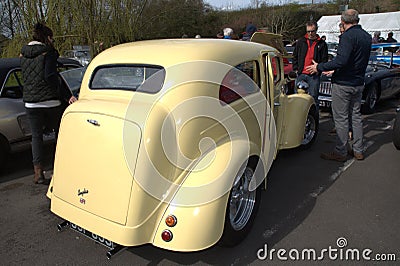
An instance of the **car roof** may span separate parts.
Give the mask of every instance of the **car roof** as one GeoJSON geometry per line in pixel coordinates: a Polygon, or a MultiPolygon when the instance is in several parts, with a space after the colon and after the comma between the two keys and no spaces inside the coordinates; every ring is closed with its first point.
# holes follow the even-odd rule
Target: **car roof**
{"type": "MultiPolygon", "coordinates": [[[[13,69],[19,69],[20,67],[20,59],[21,58],[18,57],[14,58],[0,58],[0,88],[8,72],[13,69]]],[[[82,67],[82,65],[76,60],[67,58],[59,57],[58,62],[64,65],[80,67],[82,67]]]]}
{"type": "Polygon", "coordinates": [[[95,57],[92,61],[91,65],[114,64],[135,63],[160,65],[166,67],[190,61],[201,60],[217,61],[231,65],[236,65],[245,61],[259,58],[261,50],[277,51],[275,49],[267,45],[246,41],[215,39],[166,39],[162,40],[157,40],[141,41],[123,44],[115,46],[104,51],[95,57]]]}
{"type": "Polygon", "coordinates": [[[0,58],[0,69],[8,69],[21,66],[20,65],[20,58],[0,58]]]}
{"type": "Polygon", "coordinates": [[[1,88],[3,81],[4,78],[5,80],[5,77],[10,70],[16,68],[20,68],[20,59],[18,58],[0,58],[0,88],[1,88]]]}
{"type": "MultiPolygon", "coordinates": [[[[4,69],[10,69],[20,67],[20,58],[18,57],[14,58],[0,58],[0,71],[4,69]]],[[[79,67],[83,66],[76,60],[68,58],[59,57],[58,60],[58,62],[62,64],[73,65],[79,67]]]]}

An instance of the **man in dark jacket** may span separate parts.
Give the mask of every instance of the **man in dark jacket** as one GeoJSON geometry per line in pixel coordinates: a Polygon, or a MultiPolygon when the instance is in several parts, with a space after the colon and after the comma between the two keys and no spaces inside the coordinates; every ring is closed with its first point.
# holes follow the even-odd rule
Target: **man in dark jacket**
{"type": "Polygon", "coordinates": [[[372,40],[370,35],[358,25],[359,19],[359,15],[357,11],[353,9],[349,9],[342,14],[341,18],[345,31],[339,38],[339,43],[336,57],[332,61],[325,63],[316,63],[306,69],[312,73],[335,70],[332,76],[332,109],[337,135],[336,146],[333,152],[320,154],[323,159],[341,161],[346,161],[348,150],[347,150],[349,126],[349,112],[352,116],[353,136],[354,140],[352,150],[354,157],[358,160],[363,160],[364,156],[362,119],[360,111],[365,72],[368,64],[370,53],[372,40]]]}
{"type": "Polygon", "coordinates": [[[301,38],[296,42],[295,48],[293,54],[293,70],[298,73],[298,77],[296,80],[296,84],[301,81],[306,81],[309,86],[308,92],[314,99],[318,108],[318,96],[320,81],[320,73],[310,73],[306,68],[307,66],[312,65],[313,60],[318,63],[328,61],[328,50],[326,42],[320,38],[318,34],[316,33],[318,28],[317,23],[313,21],[306,22],[306,29],[307,33],[301,38]]]}

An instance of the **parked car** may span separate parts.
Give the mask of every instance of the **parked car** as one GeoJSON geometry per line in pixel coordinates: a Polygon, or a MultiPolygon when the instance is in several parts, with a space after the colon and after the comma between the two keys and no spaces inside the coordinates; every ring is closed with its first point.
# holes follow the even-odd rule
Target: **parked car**
{"type": "Polygon", "coordinates": [[[63,56],[67,58],[73,59],[78,61],[81,65],[86,66],[90,63],[91,59],[91,55],[89,50],[77,50],[73,49],[75,50],[68,50],[64,51],[63,56]]]}
{"type": "Polygon", "coordinates": [[[205,249],[219,242],[228,245],[236,245],[247,235],[255,218],[260,202],[260,193],[271,165],[279,150],[312,145],[318,130],[318,116],[313,98],[306,94],[285,95],[283,88],[285,82],[282,56],[276,49],[261,43],[212,39],[177,39],[142,41],[118,45],[104,51],[93,59],[86,71],[82,82],[79,101],[68,107],[64,113],[61,123],[54,166],[54,173],[47,195],[51,200],[51,211],[65,220],[58,228],[70,227],[111,248],[108,254],[109,258],[123,246],[136,246],[148,243],[161,248],[177,251],[193,251],[205,249]]]}
{"type": "Polygon", "coordinates": [[[383,62],[389,64],[393,64],[400,65],[400,43],[379,43],[377,44],[372,44],[371,49],[371,57],[370,59],[375,62],[383,62]]]}
{"type": "MultiPolygon", "coordinates": [[[[396,64],[391,60],[389,62],[370,60],[366,70],[365,79],[365,86],[362,98],[362,106],[361,111],[366,114],[374,112],[378,101],[392,97],[400,94],[400,65],[396,64]]],[[[330,78],[322,75],[319,91],[319,105],[323,108],[330,108],[332,100],[331,96],[332,86],[330,78]]]]}
{"type": "Polygon", "coordinates": [[[332,42],[327,42],[328,52],[328,59],[329,61],[333,59],[337,55],[337,51],[338,43],[332,42]]]}
{"type": "MultiPolygon", "coordinates": [[[[0,139],[0,170],[4,164],[7,154],[30,148],[31,137],[31,133],[24,105],[22,99],[23,83],[19,58],[1,58],[0,61],[0,139]]],[[[80,63],[74,60],[61,58],[59,60],[59,71],[63,71],[69,69],[81,67],[80,63]]]]}

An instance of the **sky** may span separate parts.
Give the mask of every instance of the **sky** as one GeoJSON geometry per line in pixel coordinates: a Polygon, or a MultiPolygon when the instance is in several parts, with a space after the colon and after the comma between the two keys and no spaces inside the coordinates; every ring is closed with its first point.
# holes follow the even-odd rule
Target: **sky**
{"type": "MultiPolygon", "coordinates": [[[[233,8],[244,8],[249,7],[252,1],[250,0],[205,0],[205,2],[215,7],[220,8],[232,7],[233,8]]],[[[301,3],[309,3],[311,4],[312,2],[316,3],[327,2],[323,0],[298,0],[294,1],[288,0],[266,0],[267,3],[273,4],[273,3],[277,4],[282,3],[282,4],[291,3],[296,3],[294,2],[301,3]]]]}

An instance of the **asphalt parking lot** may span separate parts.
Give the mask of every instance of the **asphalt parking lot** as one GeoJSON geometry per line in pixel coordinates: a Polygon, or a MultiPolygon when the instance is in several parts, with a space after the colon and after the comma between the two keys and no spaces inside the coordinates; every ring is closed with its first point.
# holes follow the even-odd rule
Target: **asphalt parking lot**
{"type": "MultiPolygon", "coordinates": [[[[381,104],[375,114],[364,116],[364,129],[367,148],[365,161],[356,161],[350,158],[344,163],[325,161],[319,158],[319,154],[332,148],[336,137],[327,135],[333,126],[332,120],[328,113],[321,113],[320,133],[314,146],[308,151],[289,150],[280,153],[268,175],[269,179],[267,191],[263,192],[261,205],[254,225],[248,237],[238,246],[231,248],[215,246],[203,251],[190,253],[182,253],[166,251],[147,245],[125,249],[110,260],[106,258],[106,248],[70,230],[58,232],[56,227],[62,220],[49,211],[50,201],[45,197],[46,187],[33,184],[29,153],[15,154],[10,158],[6,168],[0,175],[0,239],[0,265],[190,265],[266,265],[308,265],[312,264],[335,265],[400,265],[400,233],[398,229],[400,218],[400,211],[398,205],[400,201],[400,152],[393,147],[391,128],[395,114],[395,107],[399,104],[400,100],[390,100],[381,104]],[[301,254],[305,251],[315,250],[317,255],[315,259],[302,259],[301,254]],[[359,261],[350,257],[349,251],[361,253],[359,261]]],[[[48,147],[46,161],[47,174],[51,176],[52,154],[52,147],[48,147]]]]}

